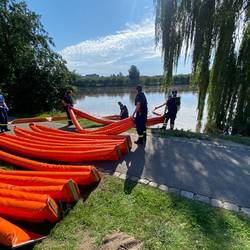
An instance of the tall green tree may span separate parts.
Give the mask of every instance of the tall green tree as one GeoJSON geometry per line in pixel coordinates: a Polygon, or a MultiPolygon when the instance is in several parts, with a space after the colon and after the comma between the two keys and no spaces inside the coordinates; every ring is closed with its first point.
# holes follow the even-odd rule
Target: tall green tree
{"type": "Polygon", "coordinates": [[[138,84],[140,80],[140,73],[136,66],[134,65],[132,65],[129,70],[128,73],[129,71],[128,79],[129,77],[129,82],[133,84],[138,84]]]}
{"type": "Polygon", "coordinates": [[[66,66],[64,61],[59,54],[55,53],[51,48],[54,44],[46,31],[45,31],[38,15],[28,9],[25,3],[13,0],[0,0],[0,87],[5,94],[9,105],[13,112],[23,112],[28,113],[32,112],[47,111],[52,109],[58,107],[62,93],[69,85],[71,79],[71,75],[66,66]]]}
{"type": "Polygon", "coordinates": [[[164,59],[164,69],[166,73],[166,83],[170,84],[172,80],[172,76],[173,68],[178,66],[178,60],[183,50],[186,55],[192,54],[192,62],[193,72],[192,81],[197,84],[199,93],[198,104],[198,122],[202,119],[206,96],[209,92],[208,105],[208,119],[207,128],[223,130],[227,127],[233,128],[233,131],[249,134],[249,123],[246,123],[248,128],[240,131],[235,125],[247,120],[246,116],[250,100],[249,96],[241,94],[244,88],[244,93],[248,93],[250,86],[250,82],[248,77],[249,65],[249,50],[247,52],[249,40],[248,30],[249,24],[249,0],[155,0],[156,6],[155,32],[156,36],[156,41],[162,48],[162,52],[164,59]],[[240,52],[237,45],[241,42],[241,47],[240,52]]]}

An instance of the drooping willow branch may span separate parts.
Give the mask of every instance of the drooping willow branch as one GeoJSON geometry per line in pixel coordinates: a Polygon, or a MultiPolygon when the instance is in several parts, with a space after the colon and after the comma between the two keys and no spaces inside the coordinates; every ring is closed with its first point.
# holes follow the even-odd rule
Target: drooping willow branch
{"type": "Polygon", "coordinates": [[[236,79],[239,72],[237,55],[240,53],[236,49],[236,40],[243,41],[241,37],[245,37],[249,20],[249,0],[155,0],[156,11],[155,30],[156,43],[161,46],[164,59],[164,69],[166,76],[166,85],[172,83],[172,70],[178,66],[178,61],[184,50],[186,57],[191,50],[192,54],[192,70],[193,75],[192,80],[198,87],[199,96],[198,101],[198,122],[202,119],[206,96],[209,91],[209,105],[208,127],[214,127],[219,129],[223,129],[234,124],[233,120],[237,117],[236,113],[240,110],[236,107],[239,101],[239,95],[240,83],[236,79]],[[244,32],[236,32],[241,28],[244,32]]]}

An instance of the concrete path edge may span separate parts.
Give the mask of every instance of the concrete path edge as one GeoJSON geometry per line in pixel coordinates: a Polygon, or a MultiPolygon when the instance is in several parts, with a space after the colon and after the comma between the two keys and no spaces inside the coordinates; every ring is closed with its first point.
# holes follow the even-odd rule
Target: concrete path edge
{"type": "MultiPolygon", "coordinates": [[[[250,217],[250,208],[246,207],[241,207],[236,204],[213,198],[214,197],[209,197],[196,193],[191,192],[186,190],[182,190],[175,187],[170,187],[166,185],[159,184],[146,179],[145,178],[141,179],[135,176],[127,176],[123,173],[117,171],[113,173],[112,174],[112,175],[123,180],[128,179],[134,182],[135,182],[149,186],[153,188],[157,188],[165,192],[174,193],[183,197],[187,199],[205,203],[217,208],[221,208],[235,212],[240,212],[250,217]]],[[[112,173],[108,173],[105,171],[108,175],[112,173]]]]}

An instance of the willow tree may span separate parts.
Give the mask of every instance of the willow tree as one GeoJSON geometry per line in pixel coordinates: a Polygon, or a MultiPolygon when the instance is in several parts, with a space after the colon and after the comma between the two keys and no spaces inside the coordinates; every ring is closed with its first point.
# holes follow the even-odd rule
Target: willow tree
{"type": "Polygon", "coordinates": [[[167,87],[172,81],[172,75],[173,69],[177,67],[180,56],[184,53],[186,58],[191,55],[192,59],[192,82],[197,84],[199,93],[198,104],[198,115],[197,120],[200,122],[203,116],[206,96],[209,92],[208,105],[208,120],[207,127],[223,130],[227,127],[233,127],[234,132],[249,133],[249,105],[250,99],[248,94],[250,86],[249,75],[249,10],[250,0],[155,0],[156,8],[155,31],[156,43],[161,46],[164,60],[164,67],[166,78],[165,82],[167,87]],[[247,123],[248,129],[239,130],[239,124],[243,122],[247,123]]]}

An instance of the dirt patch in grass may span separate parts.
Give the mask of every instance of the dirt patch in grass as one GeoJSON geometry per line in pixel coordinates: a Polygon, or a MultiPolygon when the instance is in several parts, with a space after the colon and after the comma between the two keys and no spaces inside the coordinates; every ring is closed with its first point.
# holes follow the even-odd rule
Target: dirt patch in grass
{"type": "Polygon", "coordinates": [[[81,237],[83,237],[83,238],[80,242],[78,246],[77,245],[76,250],[84,250],[88,249],[89,250],[96,250],[98,249],[94,247],[93,244],[93,239],[90,237],[88,233],[84,233],[81,237]]]}
{"type": "Polygon", "coordinates": [[[141,243],[133,237],[124,233],[120,232],[115,232],[105,237],[100,248],[100,250],[142,250],[142,243],[141,243]]]}
{"type": "Polygon", "coordinates": [[[76,249],[79,250],[87,250],[85,249],[92,250],[142,250],[142,243],[137,240],[133,237],[127,234],[120,232],[115,232],[111,234],[110,234],[105,237],[104,238],[100,247],[96,248],[93,244],[94,240],[87,233],[85,234],[83,239],[80,243],[76,249]]]}

